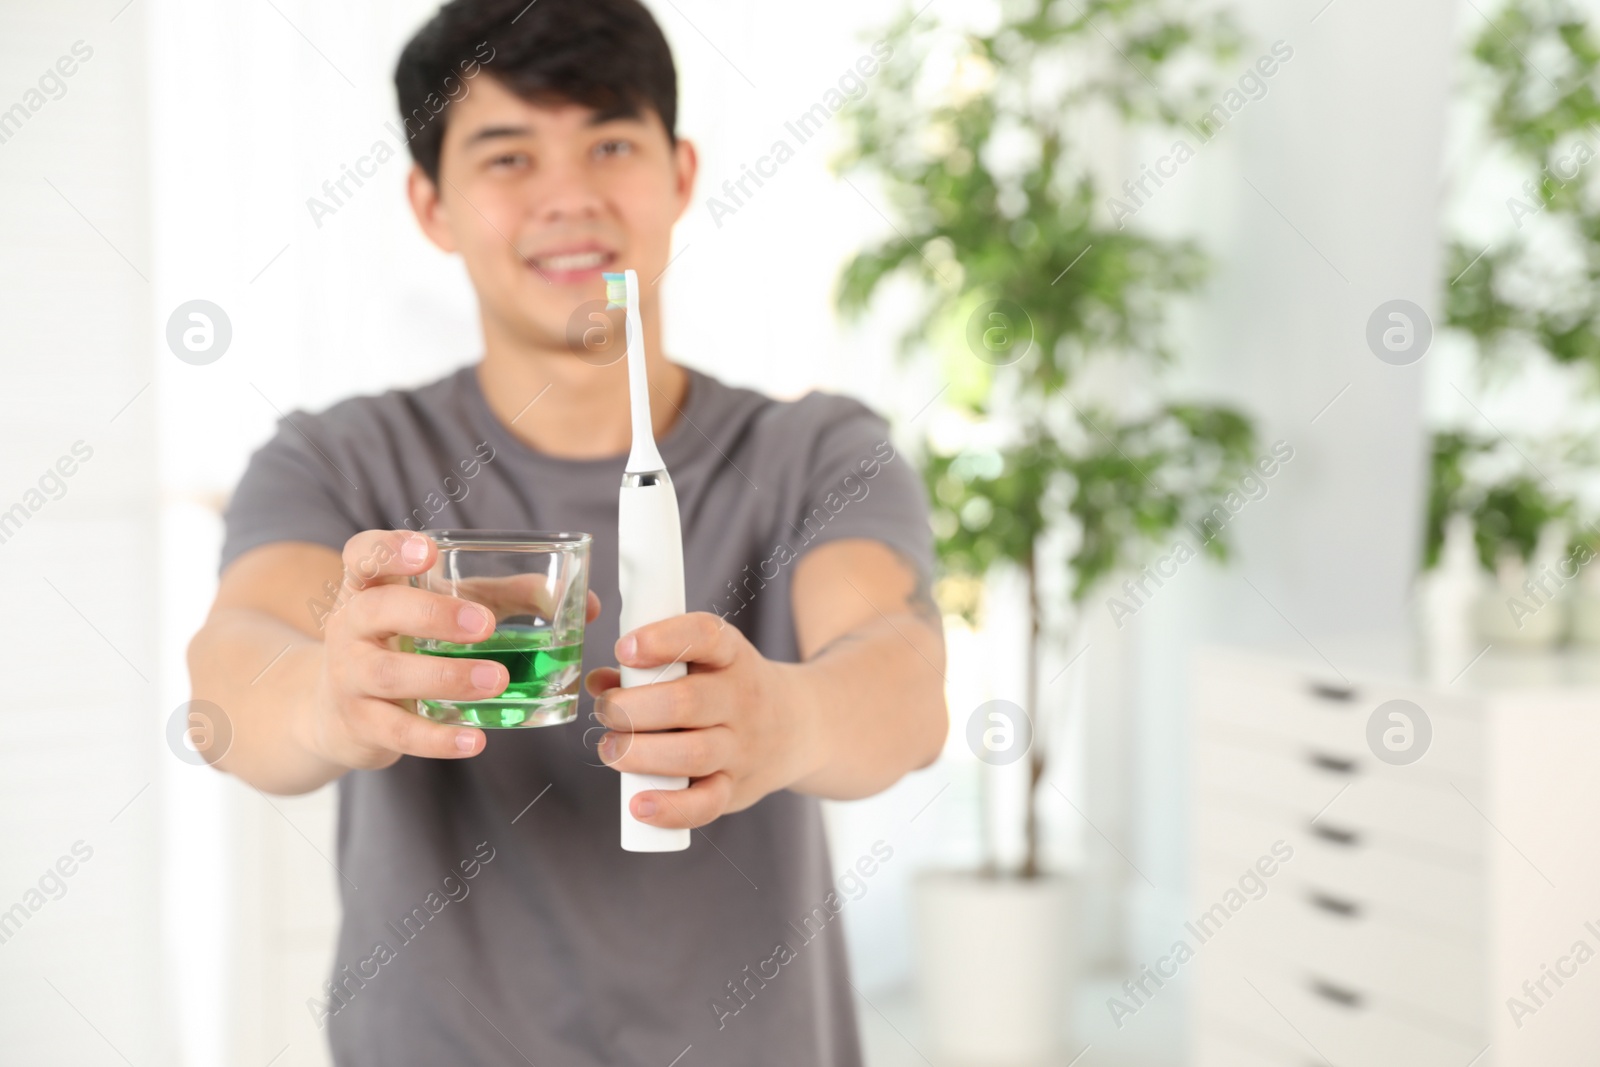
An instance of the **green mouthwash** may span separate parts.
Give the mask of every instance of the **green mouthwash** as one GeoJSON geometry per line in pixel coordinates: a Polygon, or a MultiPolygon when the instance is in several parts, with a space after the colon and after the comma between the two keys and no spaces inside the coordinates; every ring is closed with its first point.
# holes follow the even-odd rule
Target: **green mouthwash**
{"type": "Polygon", "coordinates": [[[504,626],[480,643],[463,644],[441,641],[416,641],[418,653],[456,659],[488,660],[504,665],[510,680],[505,690],[496,697],[473,701],[419,700],[423,714],[438,721],[490,728],[545,726],[570,721],[575,715],[582,656],[582,634],[570,643],[558,643],[552,629],[504,626]]]}

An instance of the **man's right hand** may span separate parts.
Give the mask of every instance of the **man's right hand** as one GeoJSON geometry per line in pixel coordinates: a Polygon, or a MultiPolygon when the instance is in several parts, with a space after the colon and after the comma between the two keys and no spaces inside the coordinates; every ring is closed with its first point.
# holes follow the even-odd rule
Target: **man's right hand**
{"type": "Polygon", "coordinates": [[[502,693],[509,681],[505,667],[491,661],[444,658],[397,650],[397,637],[406,636],[472,644],[491,635],[495,622],[489,611],[469,601],[409,586],[406,580],[431,568],[438,549],[432,539],[420,533],[373,530],[351,536],[342,550],[346,589],[353,589],[325,619],[323,665],[303,728],[302,743],[319,757],[349,768],[374,769],[390,766],[403,755],[437,758],[469,757],[481,751],[485,742],[482,730],[433,722],[416,713],[410,702],[420,698],[466,700],[487,699],[502,693]]]}
{"type": "MultiPolygon", "coordinates": [[[[485,700],[504,692],[509,680],[505,667],[492,661],[445,658],[397,650],[397,638],[404,636],[468,643],[484,640],[495,630],[493,611],[467,600],[409,586],[407,579],[431,568],[438,550],[434,540],[420,533],[373,530],[350,537],[341,553],[348,587],[355,589],[325,620],[323,668],[311,703],[304,744],[320,757],[349,768],[374,769],[391,765],[402,755],[441,758],[469,757],[482,750],[485,738],[481,729],[437,723],[415,713],[415,699],[485,700]]],[[[589,622],[599,613],[599,599],[590,591],[586,611],[589,622]]]]}

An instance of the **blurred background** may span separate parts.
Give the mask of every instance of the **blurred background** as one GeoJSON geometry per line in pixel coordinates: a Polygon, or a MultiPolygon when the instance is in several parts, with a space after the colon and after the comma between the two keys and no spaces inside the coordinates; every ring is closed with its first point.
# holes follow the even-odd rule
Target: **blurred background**
{"type": "MultiPolygon", "coordinates": [[[[942,564],[951,729],[945,757],[877,797],[828,808],[836,870],[885,841],[894,854],[845,916],[868,1063],[1126,1065],[1581,1064],[1600,1039],[1600,869],[1589,841],[1600,814],[1600,621],[1593,441],[1600,356],[1597,11],[1536,0],[1247,0],[1214,6],[1139,0],[820,0],[806,6],[653,0],[680,66],[680,131],[701,148],[702,189],[678,230],[667,286],[667,352],[679,361],[782,397],[820,388],[855,395],[884,413],[927,474],[942,564]],[[831,118],[748,199],[721,193],[819,102],[831,118]]],[[[397,53],[433,2],[64,0],[0,5],[0,314],[5,340],[0,456],[0,559],[9,580],[0,661],[16,692],[0,716],[0,1060],[261,1067],[329,1062],[307,1001],[321,993],[336,930],[333,793],[270,798],[204,767],[184,740],[185,646],[210,605],[227,494],[283,413],[433,379],[478,357],[476,311],[463,270],[424,241],[409,214],[390,77],[397,53]],[[308,204],[381,142],[394,153],[331,213],[308,204]],[[204,359],[175,341],[193,301],[208,301],[204,359]]]]}

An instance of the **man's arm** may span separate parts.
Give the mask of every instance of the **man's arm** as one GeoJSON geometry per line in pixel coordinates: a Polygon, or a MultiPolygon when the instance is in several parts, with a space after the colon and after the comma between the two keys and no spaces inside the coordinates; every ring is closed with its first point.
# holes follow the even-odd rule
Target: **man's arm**
{"type": "Polygon", "coordinates": [[[771,792],[786,788],[837,799],[859,798],[881,791],[911,770],[930,765],[941,751],[949,724],[943,689],[944,647],[939,615],[914,566],[882,543],[867,539],[842,539],[813,549],[798,562],[791,591],[802,661],[794,664],[765,659],[735,628],[713,614],[691,613],[641,627],[617,641],[619,663],[645,668],[686,660],[691,672],[681,679],[621,690],[616,669],[593,670],[585,684],[597,698],[596,715],[609,731],[599,742],[600,758],[617,770],[691,777],[687,790],[640,792],[630,804],[635,818],[664,827],[701,826],[728,812],[743,810],[771,792]]]}
{"type": "Polygon", "coordinates": [[[880,541],[845,539],[817,547],[799,560],[791,589],[802,663],[803,695],[818,729],[816,768],[789,788],[834,799],[854,799],[878,793],[908,772],[935,762],[947,737],[948,715],[944,691],[945,648],[941,615],[927,585],[912,562],[880,541]]]}
{"type": "Polygon", "coordinates": [[[319,630],[307,604],[327,601],[323,582],[341,583],[342,567],[338,554],[323,546],[293,541],[266,545],[244,554],[224,572],[209,617],[187,647],[192,692],[222,708],[228,729],[213,732],[221,751],[202,752],[210,763],[269,793],[286,794],[307,793],[337,776],[340,770],[314,757],[297,737],[294,725],[304,717],[304,706],[320,672],[323,647],[319,630]]]}

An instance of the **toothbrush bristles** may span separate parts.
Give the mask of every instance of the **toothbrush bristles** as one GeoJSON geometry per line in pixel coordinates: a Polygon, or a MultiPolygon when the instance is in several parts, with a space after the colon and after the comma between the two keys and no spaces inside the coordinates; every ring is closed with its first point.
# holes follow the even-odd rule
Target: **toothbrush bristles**
{"type": "Polygon", "coordinates": [[[625,273],[617,273],[603,272],[602,276],[606,284],[607,308],[624,308],[628,307],[626,277],[625,273]]]}

